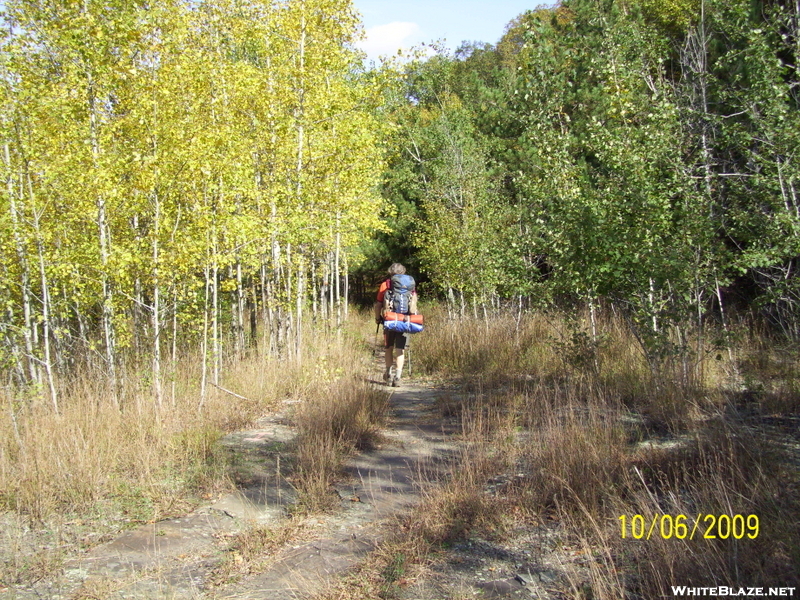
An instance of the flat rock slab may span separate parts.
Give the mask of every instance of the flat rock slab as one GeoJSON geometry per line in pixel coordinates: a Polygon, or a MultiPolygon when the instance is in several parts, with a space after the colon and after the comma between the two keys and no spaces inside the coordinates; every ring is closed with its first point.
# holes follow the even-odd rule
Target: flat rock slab
{"type": "Polygon", "coordinates": [[[216,537],[235,531],[240,525],[233,519],[219,512],[204,508],[183,517],[140,526],[124,533],[109,543],[95,547],[81,557],[68,561],[64,566],[61,577],[40,584],[29,589],[14,589],[9,597],[15,600],[42,599],[55,600],[98,597],[107,598],[197,598],[198,587],[216,562],[213,558],[217,552],[215,543],[216,537]]]}
{"type": "Polygon", "coordinates": [[[208,545],[219,534],[233,531],[236,527],[235,523],[229,516],[202,510],[185,517],[146,525],[125,533],[114,541],[91,550],[86,557],[79,561],[79,568],[83,570],[98,571],[111,576],[127,575],[133,570],[156,567],[165,561],[183,555],[188,555],[208,545]]]}
{"type": "Polygon", "coordinates": [[[285,550],[268,571],[236,586],[230,587],[214,597],[221,599],[252,600],[296,600],[320,590],[331,578],[353,566],[375,548],[379,538],[374,531],[366,532],[364,537],[355,537],[350,533],[341,533],[285,550]]]}

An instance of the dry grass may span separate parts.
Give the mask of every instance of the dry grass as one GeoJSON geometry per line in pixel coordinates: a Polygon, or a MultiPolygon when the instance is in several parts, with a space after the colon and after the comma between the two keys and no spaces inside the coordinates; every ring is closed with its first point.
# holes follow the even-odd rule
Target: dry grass
{"type": "Polygon", "coordinates": [[[363,379],[351,377],[346,377],[327,386],[326,392],[314,396],[300,406],[295,416],[299,432],[297,447],[296,478],[295,484],[300,492],[300,502],[303,508],[311,512],[326,511],[336,505],[338,498],[331,485],[338,474],[345,457],[356,450],[370,449],[376,439],[388,407],[388,395],[363,379]]]}
{"type": "Polygon", "coordinates": [[[705,539],[705,533],[715,522],[703,519],[693,540],[663,539],[658,534],[645,543],[612,535],[609,527],[604,542],[630,577],[625,588],[646,597],[668,590],[670,585],[712,586],[724,581],[734,585],[788,585],[798,580],[800,560],[798,516],[800,512],[800,503],[797,498],[798,480],[796,471],[788,467],[780,450],[752,429],[741,424],[718,419],[708,422],[694,433],[694,439],[682,446],[671,450],[652,450],[630,458],[628,464],[636,473],[624,481],[623,493],[611,497],[615,512],[629,515],[642,514],[648,521],[655,515],[686,515],[691,529],[697,515],[757,515],[760,525],[758,537],[737,539],[717,529],[711,532],[718,539],[705,539]]]}
{"type": "MultiPolygon", "coordinates": [[[[441,400],[441,413],[461,417],[464,435],[463,456],[449,481],[427,493],[421,505],[359,571],[323,596],[330,598],[391,598],[421,571],[433,550],[472,535],[500,535],[521,515],[549,515],[566,525],[565,541],[591,558],[582,570],[565,565],[562,595],[568,598],[653,598],[669,592],[669,585],[790,585],[800,579],[800,489],[796,427],[800,397],[800,369],[796,349],[778,344],[756,331],[739,334],[731,353],[712,350],[649,362],[623,321],[601,315],[599,338],[591,339],[585,321],[554,314],[499,318],[464,328],[431,310],[426,333],[414,339],[414,370],[465,381],[466,396],[441,400]],[[757,539],[621,539],[619,515],[758,515],[761,528],[757,539]]],[[[44,403],[4,396],[0,418],[0,504],[35,523],[80,517],[110,531],[124,523],[162,518],[187,510],[196,495],[228,487],[228,469],[216,442],[224,432],[243,427],[285,399],[302,400],[293,417],[299,432],[293,481],[300,493],[302,511],[329,510],[337,501],[330,486],[347,454],[373,444],[386,410],[386,395],[367,384],[361,331],[327,337],[318,333],[298,363],[251,358],[227,366],[221,384],[250,400],[240,400],[213,389],[199,412],[198,360],[187,357],[178,370],[175,391],[159,410],[142,383],[126,388],[122,411],[115,409],[101,378],[88,373],[72,382],[58,416],[44,403]]],[[[218,573],[221,582],[257,568],[301,521],[276,529],[253,528],[230,542],[228,560],[218,573]]],[[[61,553],[26,552],[25,561],[4,556],[0,584],[31,580],[59,566],[61,553]]]]}
{"type": "MultiPolygon", "coordinates": [[[[506,317],[465,330],[458,324],[430,318],[431,325],[416,345],[417,360],[429,372],[470,380],[470,398],[442,402],[441,411],[462,417],[468,447],[451,480],[431,493],[409,519],[401,537],[387,543],[366,581],[386,581],[380,575],[396,548],[413,546],[423,562],[432,550],[472,535],[496,536],[519,515],[547,515],[566,526],[564,545],[579,549],[589,559],[579,568],[565,560],[561,593],[568,598],[595,599],[652,598],[670,594],[670,585],[716,586],[793,585],[800,580],[800,516],[797,437],[787,444],[770,424],[750,417],[754,414],[796,425],[798,402],[798,354],[757,337],[741,336],[742,346],[731,349],[739,364],[730,364],[727,352],[708,352],[686,358],[671,356],[653,368],[623,324],[609,317],[601,323],[602,336],[598,343],[559,316],[537,316],[519,323],[506,317]],[[758,515],[761,527],[757,539],[703,539],[662,539],[659,531],[648,540],[631,538],[630,518],[641,514],[649,525],[655,515],[687,515],[690,526],[697,515],[758,515]],[[622,540],[620,515],[628,515],[628,535],[622,540]],[[737,391],[741,375],[753,388],[737,391]]],[[[386,598],[381,586],[371,586],[367,594],[339,589],[337,597],[386,598]]]]}
{"type": "MultiPolygon", "coordinates": [[[[175,385],[167,381],[161,408],[154,400],[147,377],[133,377],[131,367],[126,374],[126,386],[119,395],[121,410],[114,404],[108,384],[99,373],[76,374],[62,386],[61,414],[54,414],[47,402],[11,396],[6,390],[0,402],[0,510],[15,514],[42,531],[55,529],[58,523],[92,523],[99,542],[107,532],[113,533],[138,522],[149,522],[185,513],[200,501],[232,487],[228,457],[217,442],[224,433],[246,427],[259,417],[280,406],[283,400],[302,400],[294,418],[300,433],[298,469],[295,478],[305,510],[322,510],[330,499],[329,483],[346,453],[369,442],[385,410],[385,395],[375,394],[361,379],[366,377],[368,360],[361,347],[363,334],[358,328],[368,320],[357,315],[351,330],[314,333],[299,362],[253,356],[226,365],[220,385],[247,399],[237,398],[209,385],[207,399],[201,403],[199,385],[201,362],[197,356],[186,355],[177,367],[175,385]]],[[[0,549],[0,585],[21,583],[41,577],[40,562],[57,566],[64,551],[46,555],[30,550],[21,556],[5,543],[0,549]]],[[[86,545],[71,539],[66,545],[75,549],[86,545]]]]}

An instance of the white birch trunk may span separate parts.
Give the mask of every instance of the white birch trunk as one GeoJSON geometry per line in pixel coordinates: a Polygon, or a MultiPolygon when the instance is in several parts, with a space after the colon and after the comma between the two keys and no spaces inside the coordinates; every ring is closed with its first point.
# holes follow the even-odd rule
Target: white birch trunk
{"type": "Polygon", "coordinates": [[[11,167],[9,144],[4,144],[4,151],[5,162],[8,169],[7,184],[7,191],[9,199],[9,208],[12,226],[12,234],[20,267],[21,289],[23,305],[23,336],[28,374],[31,382],[40,383],[39,371],[35,358],[33,338],[33,326],[31,300],[29,265],[24,243],[19,225],[19,217],[16,202],[16,194],[11,167]]]}
{"type": "Polygon", "coordinates": [[[35,232],[38,257],[42,302],[42,322],[43,328],[44,366],[51,398],[55,412],[59,413],[58,396],[53,373],[51,353],[51,321],[50,317],[51,311],[51,304],[49,286],[45,267],[43,241],[40,226],[40,213],[36,210],[30,174],[27,174],[27,180],[29,197],[35,232]]]}
{"type": "Polygon", "coordinates": [[[209,317],[210,291],[210,267],[207,265],[204,270],[205,278],[204,315],[203,327],[202,350],[202,361],[201,380],[200,401],[198,407],[198,412],[202,411],[202,409],[207,397],[208,358],[209,317]]]}
{"type": "Polygon", "coordinates": [[[162,407],[161,330],[161,305],[159,263],[160,257],[159,250],[159,235],[161,212],[160,198],[157,191],[153,194],[154,204],[154,229],[152,247],[153,302],[152,311],[153,345],[153,389],[159,412],[162,407]]]}

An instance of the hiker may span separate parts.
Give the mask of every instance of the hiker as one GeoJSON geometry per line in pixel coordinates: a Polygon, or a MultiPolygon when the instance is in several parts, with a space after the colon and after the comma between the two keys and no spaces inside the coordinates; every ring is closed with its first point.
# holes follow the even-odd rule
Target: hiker
{"type": "MultiPolygon", "coordinates": [[[[417,314],[417,302],[416,285],[413,277],[407,275],[405,267],[399,263],[393,263],[388,270],[389,278],[383,281],[378,290],[376,302],[374,306],[376,323],[382,324],[385,313],[389,311],[400,314],[417,314]]],[[[391,331],[384,326],[385,368],[383,379],[394,387],[398,386],[401,380],[405,357],[404,352],[410,334],[397,331],[391,331]],[[395,374],[391,374],[393,365],[395,374]]]]}

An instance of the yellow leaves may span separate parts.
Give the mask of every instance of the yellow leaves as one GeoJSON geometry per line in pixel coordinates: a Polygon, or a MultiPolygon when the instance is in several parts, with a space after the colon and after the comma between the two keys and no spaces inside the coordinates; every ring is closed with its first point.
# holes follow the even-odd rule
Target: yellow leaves
{"type": "MultiPolygon", "coordinates": [[[[23,15],[19,37],[36,30],[37,44],[18,43],[8,64],[17,70],[19,85],[6,91],[20,109],[8,118],[18,119],[24,135],[15,141],[15,153],[27,155],[34,177],[34,202],[41,212],[42,237],[49,241],[47,261],[54,288],[67,290],[61,309],[99,317],[106,281],[113,292],[118,343],[125,346],[137,334],[126,320],[138,303],[149,299],[153,285],[172,286],[193,299],[179,319],[195,325],[203,275],[213,265],[220,270],[221,291],[230,293],[237,283],[223,270],[241,260],[245,278],[256,276],[272,239],[282,247],[293,244],[291,263],[310,266],[315,254],[340,242],[343,250],[382,224],[379,219],[383,201],[377,191],[383,160],[379,139],[388,126],[376,113],[387,78],[361,79],[350,71],[355,54],[344,44],[359,34],[350,0],[288,0],[277,3],[213,0],[202,5],[159,3],[146,9],[122,0],[90,5],[84,13],[76,2],[58,8],[58,19],[36,12],[35,2],[9,0],[23,15]],[[305,39],[303,69],[298,60],[301,39],[305,39]]],[[[13,244],[0,246],[0,261],[15,262],[13,244]]]]}

